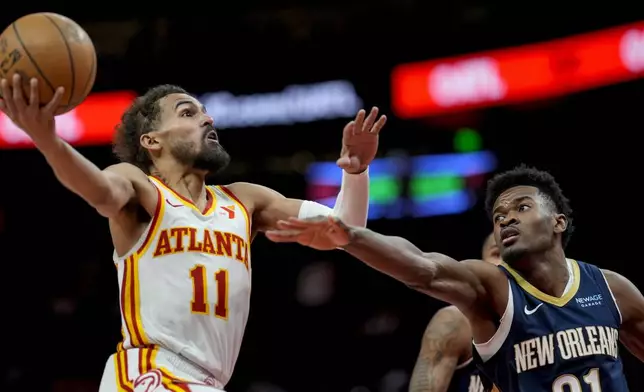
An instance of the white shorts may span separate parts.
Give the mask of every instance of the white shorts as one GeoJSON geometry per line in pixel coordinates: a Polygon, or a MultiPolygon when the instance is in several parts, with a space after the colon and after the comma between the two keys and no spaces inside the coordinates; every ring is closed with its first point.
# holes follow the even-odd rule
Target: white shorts
{"type": "Polygon", "coordinates": [[[135,348],[119,351],[111,356],[107,361],[99,389],[100,392],[223,392],[223,385],[213,377],[181,356],[175,354],[156,346],[142,348],[135,348]]]}

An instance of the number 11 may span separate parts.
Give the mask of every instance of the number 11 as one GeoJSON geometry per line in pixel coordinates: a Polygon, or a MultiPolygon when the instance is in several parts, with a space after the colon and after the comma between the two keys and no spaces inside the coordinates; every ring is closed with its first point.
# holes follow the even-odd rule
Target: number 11
{"type": "MultiPolygon", "coordinates": [[[[193,286],[193,298],[191,302],[191,312],[198,314],[208,315],[210,307],[207,302],[208,294],[208,283],[206,270],[205,266],[198,264],[193,267],[190,271],[190,275],[193,286]]],[[[228,271],[225,269],[219,269],[214,275],[217,292],[217,301],[214,305],[214,316],[225,320],[228,316],[228,271]]]]}

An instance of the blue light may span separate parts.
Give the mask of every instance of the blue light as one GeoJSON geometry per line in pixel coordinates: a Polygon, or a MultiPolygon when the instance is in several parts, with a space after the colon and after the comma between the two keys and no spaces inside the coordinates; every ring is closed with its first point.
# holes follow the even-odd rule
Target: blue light
{"type": "MultiPolygon", "coordinates": [[[[371,220],[387,218],[388,219],[398,219],[404,217],[405,206],[404,199],[400,198],[390,203],[374,203],[372,200],[369,204],[368,220],[371,220]]],[[[335,196],[327,198],[316,200],[317,202],[330,208],[334,207],[336,200],[335,196]]]]}
{"type": "MultiPolygon", "coordinates": [[[[372,179],[381,178],[394,178],[400,181],[405,177],[428,176],[451,176],[466,177],[487,174],[496,170],[497,160],[493,153],[489,151],[478,151],[478,152],[429,155],[410,157],[399,157],[375,159],[370,166],[370,175],[372,179]]],[[[473,190],[468,188],[460,190],[433,194],[421,199],[410,199],[401,197],[381,203],[370,200],[369,219],[398,219],[405,216],[416,217],[425,217],[463,213],[474,206],[477,198],[473,190]]],[[[315,187],[339,187],[342,179],[342,170],[336,166],[335,162],[318,162],[310,165],[308,169],[307,180],[310,189],[321,189],[315,187]]],[[[335,196],[316,201],[333,208],[336,200],[335,196]]]]}
{"type": "Polygon", "coordinates": [[[418,156],[411,159],[412,172],[416,174],[431,175],[449,175],[470,176],[488,173],[496,169],[496,158],[493,153],[486,151],[478,151],[480,152],[450,154],[430,155],[418,156]]]}
{"type": "MultiPolygon", "coordinates": [[[[308,183],[317,185],[330,186],[340,186],[342,177],[342,170],[333,162],[318,162],[311,164],[308,168],[307,179],[308,183]]],[[[383,158],[373,160],[369,168],[369,173],[370,177],[387,176],[399,176],[403,175],[406,167],[405,162],[399,158],[383,158]]]]}
{"type": "Polygon", "coordinates": [[[470,209],[474,203],[471,196],[468,191],[455,191],[437,196],[428,201],[424,202],[410,200],[408,206],[409,214],[414,217],[425,217],[443,215],[456,214],[464,212],[470,209]]]}

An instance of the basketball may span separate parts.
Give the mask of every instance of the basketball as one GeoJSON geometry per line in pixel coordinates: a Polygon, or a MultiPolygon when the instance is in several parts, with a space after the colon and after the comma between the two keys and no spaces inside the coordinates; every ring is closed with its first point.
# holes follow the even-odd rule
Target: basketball
{"type": "Polygon", "coordinates": [[[88,34],[74,21],[64,16],[52,13],[35,13],[20,18],[4,30],[0,36],[0,78],[12,79],[17,72],[22,78],[24,92],[27,99],[30,91],[29,85],[30,79],[37,78],[41,105],[48,104],[58,87],[64,87],[65,91],[56,114],[63,114],[73,109],[83,101],[92,89],[96,77],[97,60],[94,45],[88,34]]]}

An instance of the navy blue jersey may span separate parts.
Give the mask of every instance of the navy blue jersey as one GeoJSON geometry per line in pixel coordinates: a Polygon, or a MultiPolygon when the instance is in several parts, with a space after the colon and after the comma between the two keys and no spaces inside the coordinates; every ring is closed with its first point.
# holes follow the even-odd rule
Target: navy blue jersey
{"type": "Polygon", "coordinates": [[[471,360],[456,368],[454,372],[449,386],[447,392],[484,392],[484,388],[480,378],[479,377],[479,371],[475,363],[471,360]]]}
{"type": "Polygon", "coordinates": [[[496,334],[488,343],[476,345],[476,359],[481,369],[498,387],[502,392],[627,392],[628,388],[623,372],[623,366],[618,354],[618,341],[621,316],[601,269],[589,264],[568,260],[571,279],[563,295],[559,298],[548,295],[534,287],[509,266],[504,264],[500,267],[508,276],[510,290],[507,307],[496,334]]]}

